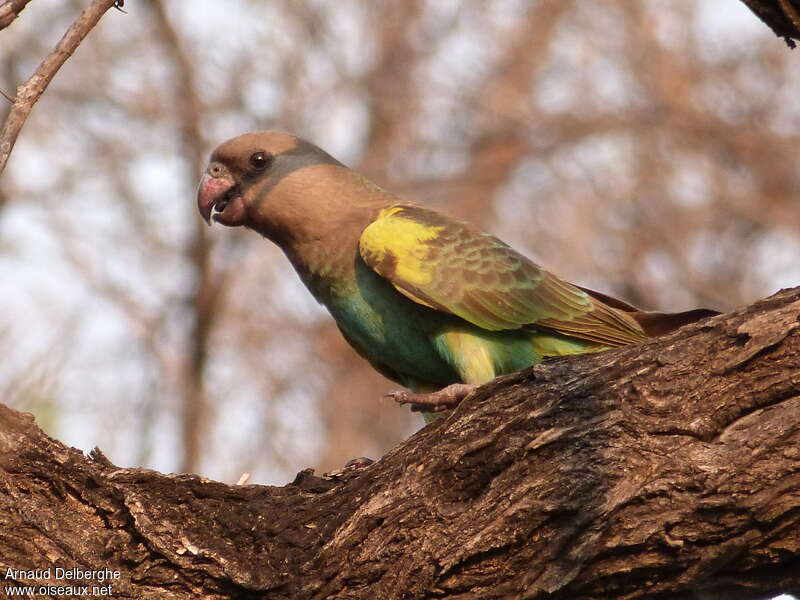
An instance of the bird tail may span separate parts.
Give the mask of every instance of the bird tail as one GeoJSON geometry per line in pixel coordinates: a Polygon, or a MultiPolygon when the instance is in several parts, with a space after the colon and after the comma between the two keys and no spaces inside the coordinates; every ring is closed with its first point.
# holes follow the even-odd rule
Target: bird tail
{"type": "Polygon", "coordinates": [[[683,326],[705,318],[720,314],[720,312],[708,309],[701,308],[680,312],[670,313],[638,311],[630,314],[639,324],[648,336],[653,337],[663,335],[671,332],[683,326]]]}
{"type": "Polygon", "coordinates": [[[719,311],[701,308],[675,313],[651,312],[643,311],[621,300],[593,290],[578,286],[586,293],[609,306],[626,313],[637,322],[645,333],[650,337],[660,336],[671,332],[683,326],[708,317],[719,315],[719,311]]]}

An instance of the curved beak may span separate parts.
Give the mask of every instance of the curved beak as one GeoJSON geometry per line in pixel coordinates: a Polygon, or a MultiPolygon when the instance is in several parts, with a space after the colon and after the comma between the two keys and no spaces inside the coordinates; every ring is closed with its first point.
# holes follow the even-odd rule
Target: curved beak
{"type": "Polygon", "coordinates": [[[225,177],[213,177],[206,172],[202,177],[198,188],[197,197],[197,203],[200,214],[207,224],[211,226],[211,216],[215,205],[224,198],[225,194],[234,186],[234,182],[225,177]]]}

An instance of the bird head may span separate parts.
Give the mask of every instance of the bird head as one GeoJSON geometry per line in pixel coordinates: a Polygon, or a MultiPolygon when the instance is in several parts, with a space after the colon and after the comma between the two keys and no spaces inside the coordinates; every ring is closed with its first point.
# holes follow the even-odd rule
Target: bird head
{"type": "Polygon", "coordinates": [[[341,167],[340,163],[319,148],[295,136],[277,132],[256,132],[244,134],[225,142],[214,150],[200,182],[197,197],[198,210],[203,218],[209,225],[215,221],[227,226],[252,226],[260,220],[264,220],[266,213],[274,213],[288,208],[279,206],[269,210],[265,205],[273,191],[285,180],[304,168],[322,165],[336,165],[341,167]]]}
{"type": "Polygon", "coordinates": [[[349,169],[315,145],[289,134],[274,132],[257,132],[242,135],[225,142],[213,151],[200,183],[197,195],[198,211],[209,225],[215,221],[230,227],[243,226],[258,232],[290,253],[300,245],[313,243],[327,237],[346,239],[348,231],[354,241],[381,209],[399,200],[361,175],[349,169]]]}

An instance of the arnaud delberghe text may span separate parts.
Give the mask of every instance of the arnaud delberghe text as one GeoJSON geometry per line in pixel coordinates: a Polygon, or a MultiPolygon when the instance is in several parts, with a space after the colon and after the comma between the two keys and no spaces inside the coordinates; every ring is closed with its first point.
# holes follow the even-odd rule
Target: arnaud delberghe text
{"type": "Polygon", "coordinates": [[[119,580],[121,577],[121,572],[117,570],[104,569],[94,570],[76,568],[68,569],[59,567],[33,570],[15,569],[8,567],[5,572],[5,579],[13,579],[17,581],[30,580],[90,580],[100,583],[110,580],[119,580]]]}

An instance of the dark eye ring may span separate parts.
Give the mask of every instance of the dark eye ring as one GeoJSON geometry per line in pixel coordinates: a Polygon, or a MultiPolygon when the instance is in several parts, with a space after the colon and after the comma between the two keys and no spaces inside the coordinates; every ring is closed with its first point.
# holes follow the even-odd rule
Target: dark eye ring
{"type": "Polygon", "coordinates": [[[258,170],[262,170],[269,166],[272,161],[272,156],[262,151],[260,151],[252,154],[249,159],[250,164],[254,169],[258,170]]]}

